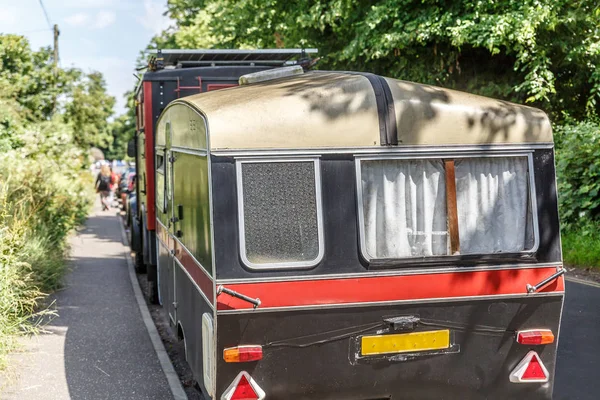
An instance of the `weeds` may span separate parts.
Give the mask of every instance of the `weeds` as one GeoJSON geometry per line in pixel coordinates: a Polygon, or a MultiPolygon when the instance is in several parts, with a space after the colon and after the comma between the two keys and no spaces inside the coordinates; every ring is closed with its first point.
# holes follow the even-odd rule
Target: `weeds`
{"type": "Polygon", "coordinates": [[[573,228],[562,232],[562,239],[563,257],[565,265],[580,267],[600,269],[600,230],[595,226],[591,224],[583,227],[573,228]]]}

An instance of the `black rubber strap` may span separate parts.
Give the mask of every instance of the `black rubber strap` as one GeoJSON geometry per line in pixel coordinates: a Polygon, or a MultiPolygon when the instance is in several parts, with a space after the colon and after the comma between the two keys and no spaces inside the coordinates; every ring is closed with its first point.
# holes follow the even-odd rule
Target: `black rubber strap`
{"type": "Polygon", "coordinates": [[[357,72],[348,72],[349,74],[360,75],[368,79],[373,88],[375,95],[378,114],[380,137],[380,144],[384,146],[398,145],[398,136],[395,109],[392,93],[386,80],[382,77],[371,73],[357,72]]]}
{"type": "Polygon", "coordinates": [[[395,110],[395,106],[391,90],[387,81],[383,77],[379,76],[378,77],[381,83],[386,100],[387,108],[385,123],[386,123],[386,133],[387,137],[386,144],[389,146],[394,145],[398,145],[398,133],[396,115],[395,110]]]}

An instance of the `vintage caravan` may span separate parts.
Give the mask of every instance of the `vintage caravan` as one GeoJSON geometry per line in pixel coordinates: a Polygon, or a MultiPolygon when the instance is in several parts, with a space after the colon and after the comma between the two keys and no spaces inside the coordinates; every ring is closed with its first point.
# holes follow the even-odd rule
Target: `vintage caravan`
{"type": "Polygon", "coordinates": [[[564,291],[551,126],[546,115],[540,110],[478,96],[357,72],[309,72],[294,69],[262,72],[241,78],[242,86],[186,97],[170,103],[156,125],[156,215],[159,298],[186,347],[186,355],[205,396],[212,399],[317,399],[364,400],[387,399],[551,399],[564,291]]]}

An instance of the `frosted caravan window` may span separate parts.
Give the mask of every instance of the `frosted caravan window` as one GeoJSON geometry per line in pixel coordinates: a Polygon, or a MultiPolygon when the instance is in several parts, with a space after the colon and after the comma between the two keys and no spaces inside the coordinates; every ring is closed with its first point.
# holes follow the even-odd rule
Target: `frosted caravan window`
{"type": "Polygon", "coordinates": [[[370,259],[418,257],[447,255],[449,251],[447,227],[445,173],[443,161],[434,159],[424,160],[385,159],[387,160],[365,160],[359,161],[361,184],[359,202],[362,207],[363,241],[363,250],[370,259]]]}
{"type": "Polygon", "coordinates": [[[316,265],[323,257],[323,240],[320,198],[320,173],[318,160],[309,159],[285,161],[238,161],[237,166],[241,251],[242,259],[251,268],[265,268],[310,267],[316,265]]]}
{"type": "Polygon", "coordinates": [[[534,236],[528,159],[525,155],[516,157],[497,157],[456,159],[456,174],[458,221],[461,254],[515,253],[530,250],[534,247],[534,236]]]}

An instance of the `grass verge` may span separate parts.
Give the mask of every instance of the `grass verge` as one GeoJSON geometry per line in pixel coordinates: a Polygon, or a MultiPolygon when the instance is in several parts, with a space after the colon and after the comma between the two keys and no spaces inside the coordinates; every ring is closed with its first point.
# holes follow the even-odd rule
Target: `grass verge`
{"type": "Polygon", "coordinates": [[[590,268],[600,272],[600,230],[596,227],[583,227],[562,232],[562,237],[563,259],[566,265],[583,268],[590,268]]]}

